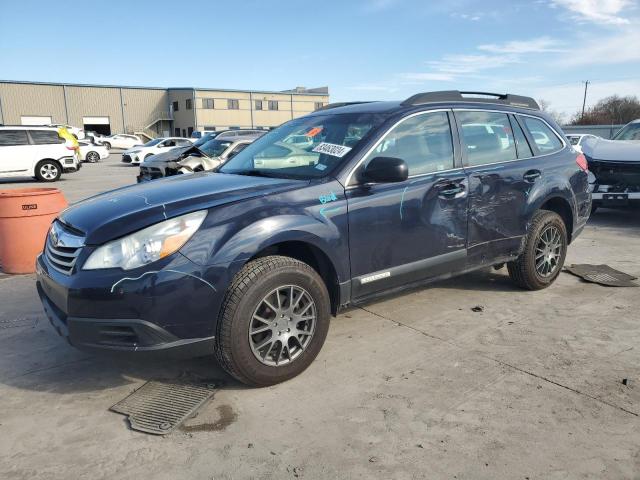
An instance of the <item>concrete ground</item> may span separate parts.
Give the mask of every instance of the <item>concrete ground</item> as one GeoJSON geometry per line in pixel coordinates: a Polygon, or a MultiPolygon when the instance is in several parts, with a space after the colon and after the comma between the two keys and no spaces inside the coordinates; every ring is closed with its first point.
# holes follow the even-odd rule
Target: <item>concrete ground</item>
{"type": "MultiPolygon", "coordinates": [[[[280,478],[491,479],[640,478],[640,288],[602,288],[562,272],[555,285],[542,292],[524,292],[513,287],[504,270],[475,273],[399,295],[346,313],[333,320],[327,341],[317,360],[304,374],[284,384],[262,389],[248,389],[233,381],[209,358],[177,362],[127,362],[93,356],[74,350],[56,335],[41,311],[32,275],[0,278],[0,479],[95,479],[106,478],[203,479],[280,478]],[[183,374],[214,379],[220,386],[213,399],[179,430],[162,438],[129,430],[125,418],[107,409],[149,379],[177,378],[183,374]]],[[[640,277],[640,212],[601,209],[569,250],[567,263],[603,263],[640,277]]],[[[120,167],[118,155],[99,165],[89,165],[57,185],[73,200],[134,181],[136,168],[120,167]]]]}

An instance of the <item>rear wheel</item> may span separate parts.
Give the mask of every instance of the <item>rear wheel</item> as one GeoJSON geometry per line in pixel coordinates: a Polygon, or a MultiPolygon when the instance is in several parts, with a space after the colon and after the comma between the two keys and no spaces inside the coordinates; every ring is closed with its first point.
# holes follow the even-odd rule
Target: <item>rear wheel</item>
{"type": "Polygon", "coordinates": [[[563,266],[566,255],[568,241],[567,230],[563,220],[557,213],[540,209],[533,217],[525,243],[524,250],[516,260],[507,264],[510,277],[520,287],[531,290],[537,290],[545,288],[555,281],[563,266]]]}
{"type": "Polygon", "coordinates": [[[85,157],[86,161],[90,162],[91,163],[96,163],[100,160],[100,156],[97,152],[93,151],[91,151],[87,153],[85,157]]]}
{"type": "Polygon", "coordinates": [[[216,340],[216,357],[223,368],[239,381],[254,386],[268,386],[287,380],[299,374],[309,366],[318,354],[325,340],[329,326],[330,306],[329,295],[322,279],[309,265],[292,258],[280,256],[268,256],[251,261],[237,274],[227,292],[218,325],[216,340]]]}
{"type": "Polygon", "coordinates": [[[52,160],[45,160],[38,163],[35,170],[36,178],[40,181],[46,182],[50,182],[57,181],[60,177],[62,173],[62,169],[58,163],[52,160]]]}

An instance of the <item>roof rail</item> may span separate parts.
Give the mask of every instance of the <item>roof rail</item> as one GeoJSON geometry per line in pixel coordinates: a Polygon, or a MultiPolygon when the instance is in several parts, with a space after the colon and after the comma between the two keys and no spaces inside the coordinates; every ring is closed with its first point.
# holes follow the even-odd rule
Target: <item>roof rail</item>
{"type": "Polygon", "coordinates": [[[501,104],[537,110],[541,110],[538,104],[533,98],[518,95],[483,92],[462,91],[452,90],[450,91],[440,91],[420,93],[412,96],[402,102],[402,106],[415,106],[429,103],[444,102],[474,102],[496,104],[501,104]]]}
{"type": "Polygon", "coordinates": [[[354,101],[352,102],[341,102],[331,103],[324,106],[316,110],[316,111],[325,110],[346,106],[360,104],[369,103],[373,103],[370,101],[354,101]]]}

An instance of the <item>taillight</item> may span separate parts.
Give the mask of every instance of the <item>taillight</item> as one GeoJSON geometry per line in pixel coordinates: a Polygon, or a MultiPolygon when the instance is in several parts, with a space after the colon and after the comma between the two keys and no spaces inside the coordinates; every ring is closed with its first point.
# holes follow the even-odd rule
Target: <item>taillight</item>
{"type": "Polygon", "coordinates": [[[579,154],[576,158],[576,162],[579,167],[584,171],[588,171],[588,163],[586,158],[584,154],[579,154]]]}

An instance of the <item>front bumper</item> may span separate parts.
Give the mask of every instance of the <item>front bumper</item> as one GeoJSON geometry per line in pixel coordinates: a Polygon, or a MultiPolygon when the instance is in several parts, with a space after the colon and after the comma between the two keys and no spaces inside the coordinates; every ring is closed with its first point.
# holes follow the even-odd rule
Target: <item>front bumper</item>
{"type": "Polygon", "coordinates": [[[45,256],[40,255],[36,261],[37,290],[48,318],[58,333],[74,346],[83,350],[151,355],[156,354],[173,357],[191,357],[212,354],[217,317],[227,282],[226,268],[208,269],[208,280],[203,280],[200,268],[178,253],[167,262],[134,273],[117,270],[75,271],[68,275],[56,270],[45,256]]]}

